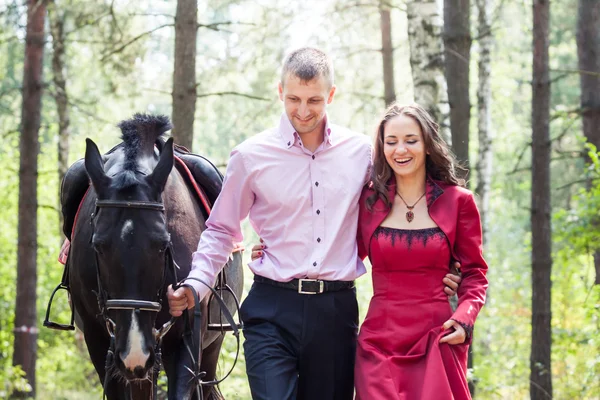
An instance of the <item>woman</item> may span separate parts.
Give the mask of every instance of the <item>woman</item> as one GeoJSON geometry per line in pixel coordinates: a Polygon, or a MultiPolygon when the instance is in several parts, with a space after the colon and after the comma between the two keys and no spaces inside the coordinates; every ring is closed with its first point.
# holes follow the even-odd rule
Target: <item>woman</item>
{"type": "Polygon", "coordinates": [[[452,157],[439,134],[437,125],[423,108],[415,104],[404,106],[394,104],[388,108],[377,129],[374,147],[372,182],[364,189],[360,201],[358,244],[360,257],[369,256],[372,266],[374,294],[359,335],[355,370],[356,400],[401,399],[405,400],[470,399],[466,377],[468,348],[477,314],[485,302],[487,265],[482,256],[482,236],[480,218],[472,193],[462,187],[463,182],[456,177],[452,157]],[[461,262],[462,281],[458,291],[458,309],[452,313],[447,297],[439,289],[439,282],[448,271],[451,258],[461,262]]]}

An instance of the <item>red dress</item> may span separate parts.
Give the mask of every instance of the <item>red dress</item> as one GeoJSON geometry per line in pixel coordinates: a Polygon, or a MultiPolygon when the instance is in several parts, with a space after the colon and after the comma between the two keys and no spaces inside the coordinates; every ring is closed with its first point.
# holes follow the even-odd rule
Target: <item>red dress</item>
{"type": "Polygon", "coordinates": [[[454,345],[438,344],[442,334],[441,327],[452,315],[448,299],[443,290],[442,279],[448,271],[451,254],[447,238],[440,228],[409,230],[378,227],[373,234],[369,251],[372,268],[374,294],[358,338],[355,380],[357,400],[419,400],[470,399],[466,376],[468,344],[454,345]]]}

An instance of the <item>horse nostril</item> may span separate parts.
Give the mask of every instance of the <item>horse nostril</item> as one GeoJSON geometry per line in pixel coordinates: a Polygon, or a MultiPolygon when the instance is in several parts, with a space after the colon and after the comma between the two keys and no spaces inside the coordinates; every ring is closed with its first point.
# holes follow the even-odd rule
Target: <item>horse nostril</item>
{"type": "Polygon", "coordinates": [[[133,370],[133,374],[136,379],[144,379],[146,376],[147,371],[146,368],[139,366],[133,370]]]}

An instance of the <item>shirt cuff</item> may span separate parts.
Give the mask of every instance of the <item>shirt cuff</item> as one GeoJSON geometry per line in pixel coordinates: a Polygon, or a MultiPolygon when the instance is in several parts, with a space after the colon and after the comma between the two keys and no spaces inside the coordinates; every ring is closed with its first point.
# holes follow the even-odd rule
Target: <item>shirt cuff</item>
{"type": "Polygon", "coordinates": [[[188,277],[183,280],[183,283],[190,284],[195,290],[199,300],[200,301],[209,294],[210,290],[207,286],[197,280],[204,281],[207,285],[214,286],[214,278],[197,270],[193,270],[189,273],[188,277]]]}

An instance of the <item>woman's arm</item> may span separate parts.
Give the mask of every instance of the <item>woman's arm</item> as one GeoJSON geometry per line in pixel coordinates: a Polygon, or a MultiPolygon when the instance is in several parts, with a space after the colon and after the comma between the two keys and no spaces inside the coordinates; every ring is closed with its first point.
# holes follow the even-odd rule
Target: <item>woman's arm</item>
{"type": "Polygon", "coordinates": [[[483,257],[482,232],[480,216],[472,192],[465,197],[459,211],[454,248],[455,254],[461,265],[462,281],[458,289],[458,306],[451,319],[461,325],[466,331],[466,341],[470,342],[475,321],[480,310],[485,302],[488,283],[486,276],[488,266],[483,257]]]}

